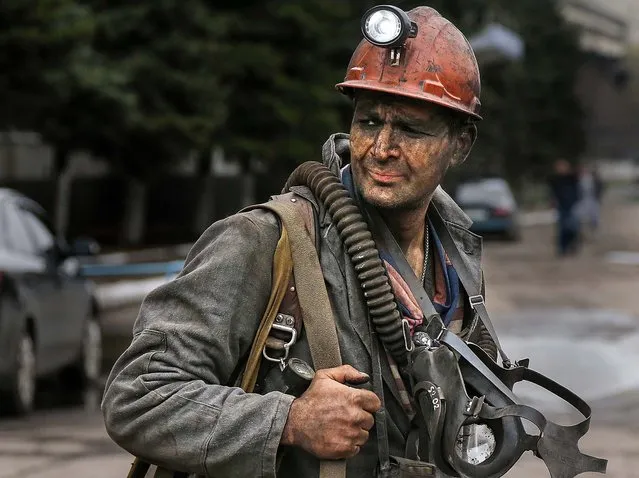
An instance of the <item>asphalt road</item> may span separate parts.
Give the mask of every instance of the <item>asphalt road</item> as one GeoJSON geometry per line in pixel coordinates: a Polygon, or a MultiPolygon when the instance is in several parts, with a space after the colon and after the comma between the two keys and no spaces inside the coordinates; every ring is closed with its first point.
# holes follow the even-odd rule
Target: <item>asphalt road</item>
{"type": "Polygon", "coordinates": [[[101,415],[95,410],[86,410],[80,407],[69,407],[59,405],[55,407],[46,406],[26,419],[16,420],[3,420],[0,424],[0,478],[73,478],[77,477],[96,478],[126,478],[131,457],[116,446],[109,438],[104,430],[101,415]]]}

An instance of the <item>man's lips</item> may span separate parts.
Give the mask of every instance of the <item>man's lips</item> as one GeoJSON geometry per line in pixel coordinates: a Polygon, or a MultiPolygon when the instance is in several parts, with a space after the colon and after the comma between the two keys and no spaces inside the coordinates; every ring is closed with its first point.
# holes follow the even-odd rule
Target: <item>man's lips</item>
{"type": "Polygon", "coordinates": [[[375,171],[369,169],[368,172],[372,179],[378,182],[383,183],[391,183],[399,181],[404,175],[394,172],[386,171],[375,171]]]}

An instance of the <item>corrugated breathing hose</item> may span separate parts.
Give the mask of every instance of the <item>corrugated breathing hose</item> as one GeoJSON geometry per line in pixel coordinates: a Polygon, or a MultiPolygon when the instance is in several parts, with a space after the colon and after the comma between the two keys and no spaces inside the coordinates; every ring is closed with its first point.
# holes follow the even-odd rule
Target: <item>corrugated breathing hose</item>
{"type": "Polygon", "coordinates": [[[307,186],[323,204],[331,216],[353,265],[363,291],[366,303],[373,326],[383,344],[397,363],[403,365],[407,360],[407,353],[404,338],[400,313],[384,266],[371,233],[358,207],[346,188],[330,169],[322,163],[311,161],[302,164],[296,168],[287,181],[283,191],[287,191],[293,186],[307,186]]]}

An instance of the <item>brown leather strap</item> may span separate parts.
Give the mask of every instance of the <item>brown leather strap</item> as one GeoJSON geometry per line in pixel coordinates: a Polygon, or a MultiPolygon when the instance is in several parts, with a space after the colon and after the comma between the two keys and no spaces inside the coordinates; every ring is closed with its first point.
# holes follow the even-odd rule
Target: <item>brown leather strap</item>
{"type": "Polygon", "coordinates": [[[299,211],[295,205],[281,201],[271,201],[260,206],[272,210],[278,214],[289,236],[295,281],[303,319],[312,359],[316,370],[334,367],[341,365],[341,354],[333,314],[314,242],[299,220],[299,211]]]}
{"type": "Polygon", "coordinates": [[[262,350],[266,342],[283,298],[292,275],[292,267],[290,243],[287,230],[283,229],[275,251],[273,262],[273,274],[271,294],[251,349],[242,379],[241,388],[247,392],[252,392],[255,386],[258,374],[262,356],[262,350]]]}
{"type": "MultiPolygon", "coordinates": [[[[288,193],[270,197],[272,201],[286,202],[290,204],[294,204],[298,211],[298,217],[302,219],[305,228],[308,234],[312,238],[316,238],[316,229],[314,208],[311,202],[293,193],[288,193]]],[[[300,337],[303,321],[302,315],[295,284],[294,276],[292,274],[279,308],[279,312],[285,316],[293,318],[293,326],[297,337],[300,337]]],[[[272,327],[265,345],[265,351],[269,357],[276,358],[286,356],[286,347],[289,343],[291,338],[290,332],[288,332],[272,327]]],[[[260,206],[251,206],[247,209],[253,209],[260,206]]]]}
{"type": "MultiPolygon", "coordinates": [[[[315,216],[312,204],[307,200],[298,196],[293,193],[288,193],[280,195],[273,196],[272,200],[278,202],[285,202],[289,204],[294,204],[298,212],[297,216],[302,220],[309,237],[314,238],[316,233],[315,220],[315,216]],[[295,198],[295,203],[290,200],[295,198]]],[[[302,316],[295,283],[294,277],[292,275],[279,309],[280,313],[291,316],[296,320],[294,326],[299,337],[302,326],[302,316]]],[[[286,337],[282,337],[281,344],[283,344],[286,337]]],[[[277,333],[273,334],[277,339],[277,333]]]]}

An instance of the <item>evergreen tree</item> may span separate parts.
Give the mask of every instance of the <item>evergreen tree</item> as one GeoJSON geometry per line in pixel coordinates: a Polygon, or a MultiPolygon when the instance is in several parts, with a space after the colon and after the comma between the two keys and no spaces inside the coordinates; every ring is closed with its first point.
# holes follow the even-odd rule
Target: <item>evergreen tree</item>
{"type": "Polygon", "coordinates": [[[180,162],[193,152],[209,145],[214,130],[224,121],[226,89],[220,79],[228,60],[224,42],[226,18],[214,12],[205,2],[198,0],[148,0],[139,2],[82,0],[94,10],[97,24],[92,47],[113,73],[120,74],[131,97],[124,114],[117,118],[101,115],[96,120],[106,120],[86,134],[84,146],[96,156],[109,162],[114,169],[129,177],[129,193],[123,240],[129,243],[140,242],[143,232],[145,187],[147,182],[158,173],[180,162]]]}
{"type": "Polygon", "coordinates": [[[0,95],[0,127],[4,130],[9,129],[36,130],[44,115],[44,111],[53,109],[57,106],[61,87],[70,76],[82,54],[83,45],[90,42],[93,29],[93,20],[90,11],[71,0],[48,1],[34,0],[3,0],[0,4],[0,95]]]}
{"type": "Polygon", "coordinates": [[[207,144],[213,130],[223,122],[225,117],[225,88],[218,79],[224,66],[223,50],[220,40],[224,34],[224,19],[215,14],[200,0],[149,0],[141,2],[84,0],[94,8],[97,26],[93,45],[96,52],[103,57],[113,71],[119,72],[126,80],[127,89],[133,96],[126,115],[122,122],[108,122],[96,130],[88,145],[95,154],[106,159],[116,167],[133,176],[145,178],[169,164],[173,164],[185,158],[191,151],[207,144]]]}
{"type": "Polygon", "coordinates": [[[236,19],[229,31],[228,43],[233,44],[231,57],[236,64],[228,83],[233,87],[229,96],[228,120],[215,136],[215,142],[223,147],[229,156],[239,159],[246,166],[250,158],[258,158],[268,163],[272,168],[290,168],[292,164],[319,158],[322,144],[332,132],[348,130],[348,112],[351,108],[349,101],[334,89],[334,85],[343,80],[350,55],[360,39],[359,18],[370,2],[334,0],[310,0],[303,2],[292,0],[247,1],[238,9],[234,2],[216,2],[216,9],[237,13],[236,19]]]}

